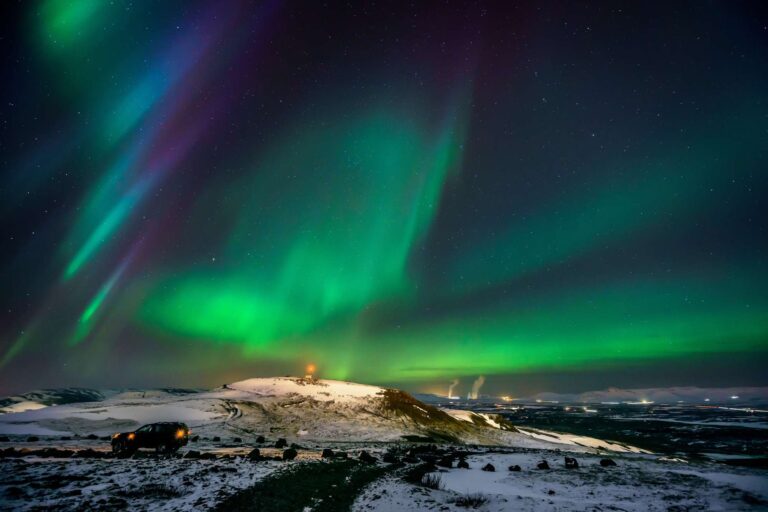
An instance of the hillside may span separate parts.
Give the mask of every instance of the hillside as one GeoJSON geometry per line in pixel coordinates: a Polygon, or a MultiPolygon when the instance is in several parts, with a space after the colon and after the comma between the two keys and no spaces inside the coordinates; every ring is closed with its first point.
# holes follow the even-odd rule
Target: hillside
{"type": "Polygon", "coordinates": [[[0,434],[42,435],[89,434],[105,435],[118,430],[132,429],[142,424],[157,421],[185,421],[198,434],[205,436],[235,436],[244,438],[260,435],[284,437],[293,441],[394,441],[412,439],[494,445],[538,446],[543,443],[516,432],[513,427],[490,421],[469,422],[420,401],[403,391],[347,382],[284,377],[249,379],[206,391],[153,390],[104,393],[105,398],[98,400],[97,392],[88,393],[89,402],[48,406],[0,416],[0,434]]]}

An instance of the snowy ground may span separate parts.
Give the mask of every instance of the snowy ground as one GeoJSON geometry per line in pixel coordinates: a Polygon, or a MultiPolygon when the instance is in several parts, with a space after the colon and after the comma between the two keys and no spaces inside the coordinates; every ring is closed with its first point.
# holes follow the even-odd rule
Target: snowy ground
{"type": "Polygon", "coordinates": [[[618,466],[605,468],[598,465],[602,456],[577,454],[580,468],[565,470],[562,453],[535,450],[508,454],[492,453],[467,457],[470,469],[442,469],[436,473],[440,477],[442,489],[435,490],[406,483],[396,475],[392,475],[369,486],[356,501],[353,510],[357,512],[387,512],[429,510],[453,511],[467,510],[467,506],[460,506],[462,498],[478,496],[485,501],[478,509],[488,511],[622,511],[675,511],[694,510],[711,511],[768,510],[768,474],[713,465],[698,465],[676,462],[661,462],[649,457],[636,456],[615,458],[618,466]],[[543,459],[548,461],[551,470],[540,470],[535,467],[543,459]],[[482,467],[489,463],[495,467],[495,472],[482,471],[482,467]],[[508,466],[521,465],[521,472],[509,472],[508,466]]]}
{"type": "Polygon", "coordinates": [[[253,463],[244,458],[222,458],[215,460],[164,459],[49,459],[28,457],[28,458],[0,460],[0,510],[80,510],[117,509],[179,511],[207,509],[234,492],[248,487],[281,466],[280,462],[253,463]]]}
{"type": "Polygon", "coordinates": [[[35,407],[36,402],[16,407],[27,411],[0,415],[0,510],[148,510],[181,511],[210,509],[229,496],[256,484],[279,469],[319,461],[323,448],[346,451],[354,459],[364,449],[380,459],[389,448],[411,445],[404,436],[433,434],[437,428],[461,438],[474,454],[467,458],[470,469],[440,469],[441,489],[434,490],[404,482],[402,475],[426,459],[406,461],[403,450],[396,456],[408,464],[388,466],[384,477],[368,486],[353,505],[356,511],[466,510],[460,501],[468,495],[480,494],[481,510],[565,511],[570,510],[680,511],[685,510],[768,510],[768,471],[721,464],[667,460],[634,447],[595,438],[556,433],[525,427],[518,431],[498,416],[458,410],[442,411],[400,395],[397,402],[386,402],[382,388],[345,382],[276,378],[246,380],[210,391],[160,390],[103,393],[98,401],[35,407]],[[130,459],[103,458],[99,454],[109,451],[109,439],[100,437],[156,421],[185,421],[198,439],[181,451],[194,450],[207,454],[211,459],[157,457],[146,453],[130,459]],[[250,461],[246,456],[256,446],[266,458],[280,456],[283,451],[273,447],[278,437],[301,446],[296,461],[250,461]],[[56,458],[32,453],[47,448],[62,450],[93,450],[80,457],[56,458]],[[564,469],[563,457],[567,454],[579,459],[579,469],[564,469]],[[618,467],[602,468],[598,462],[606,456],[616,459],[618,467]],[[550,470],[535,469],[541,459],[549,460],[550,470]],[[487,462],[495,465],[495,472],[480,471],[487,462]],[[521,465],[521,472],[507,471],[510,465],[521,465]]]}
{"type": "MultiPolygon", "coordinates": [[[[707,463],[688,463],[640,454],[611,454],[618,466],[604,468],[598,463],[606,454],[585,453],[583,447],[575,446],[580,452],[533,449],[514,449],[509,453],[486,451],[466,457],[471,469],[439,469],[442,490],[434,490],[406,483],[402,478],[403,472],[414,466],[410,464],[371,484],[358,498],[353,508],[357,512],[368,511],[467,510],[458,504],[464,496],[479,495],[486,501],[478,510],[564,511],[579,510],[671,511],[694,510],[751,511],[768,509],[768,472],[707,463]],[[563,460],[565,455],[577,457],[579,469],[565,469],[563,460]],[[535,467],[542,460],[548,460],[551,470],[540,470],[535,467]],[[495,473],[480,470],[488,462],[495,467],[495,473]],[[508,466],[520,465],[521,472],[509,472],[508,466]]],[[[312,445],[300,451],[297,460],[289,462],[267,461],[254,463],[245,458],[252,446],[226,446],[208,441],[190,445],[196,450],[215,455],[215,459],[158,458],[150,452],[133,459],[68,458],[64,459],[29,456],[0,459],[0,510],[86,510],[113,509],[180,511],[209,509],[230,495],[256,484],[267,475],[290,465],[320,461],[320,447],[312,445]]],[[[54,446],[71,449],[95,449],[106,452],[106,442],[77,439],[63,442],[44,439],[37,443],[27,443],[27,449],[54,446]]],[[[388,444],[351,443],[331,445],[335,450],[344,449],[354,458],[364,448],[380,459],[388,444]]],[[[279,456],[282,450],[262,446],[261,454],[268,457],[279,456]]],[[[18,448],[22,443],[12,441],[0,444],[0,449],[11,445],[18,448]]]]}

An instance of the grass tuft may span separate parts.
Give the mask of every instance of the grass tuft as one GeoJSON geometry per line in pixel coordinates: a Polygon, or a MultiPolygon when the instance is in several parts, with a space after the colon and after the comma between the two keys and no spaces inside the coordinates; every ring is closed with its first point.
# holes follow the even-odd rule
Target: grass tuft
{"type": "Polygon", "coordinates": [[[455,500],[455,505],[459,507],[470,508],[478,508],[488,502],[488,498],[480,493],[474,493],[472,494],[468,494],[460,497],[455,500]]]}
{"type": "Polygon", "coordinates": [[[430,489],[439,490],[443,488],[443,483],[440,475],[430,473],[426,474],[422,477],[421,484],[422,486],[430,489]]]}

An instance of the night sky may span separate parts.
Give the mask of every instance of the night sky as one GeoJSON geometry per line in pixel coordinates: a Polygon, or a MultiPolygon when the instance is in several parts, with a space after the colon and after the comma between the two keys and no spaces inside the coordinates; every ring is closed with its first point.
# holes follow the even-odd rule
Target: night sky
{"type": "Polygon", "coordinates": [[[760,2],[377,2],[242,2],[46,0],[2,3],[2,101],[0,105],[0,394],[57,386],[211,386],[253,376],[300,374],[313,362],[319,376],[444,393],[455,378],[463,395],[480,374],[488,380],[483,391],[511,394],[618,387],[768,385],[768,15],[760,2]]]}

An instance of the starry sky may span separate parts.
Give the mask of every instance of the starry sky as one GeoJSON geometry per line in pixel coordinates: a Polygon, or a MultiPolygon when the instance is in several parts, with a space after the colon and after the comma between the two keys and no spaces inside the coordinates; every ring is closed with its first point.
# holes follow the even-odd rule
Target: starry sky
{"type": "Polygon", "coordinates": [[[768,12],[759,2],[369,2],[41,0],[3,3],[0,126],[0,393],[44,387],[211,386],[253,376],[300,374],[313,362],[319,376],[443,393],[455,378],[463,395],[480,374],[487,378],[483,392],[511,394],[618,387],[768,385],[768,208],[768,12]]]}

